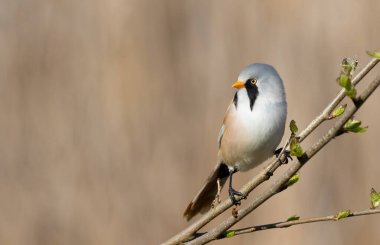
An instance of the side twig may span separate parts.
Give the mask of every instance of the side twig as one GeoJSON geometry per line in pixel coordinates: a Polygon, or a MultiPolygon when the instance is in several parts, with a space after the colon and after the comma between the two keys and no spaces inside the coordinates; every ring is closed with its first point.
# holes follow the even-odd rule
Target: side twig
{"type": "MultiPolygon", "coordinates": [[[[234,230],[230,230],[229,229],[228,234],[233,234],[233,237],[244,234],[249,233],[271,229],[280,228],[285,228],[297,225],[308,223],[320,222],[331,221],[338,221],[337,216],[335,215],[330,215],[328,216],[320,217],[304,219],[301,219],[293,221],[286,221],[256,226],[239,229],[234,230]]],[[[365,215],[378,214],[380,213],[380,209],[368,209],[370,210],[359,211],[350,213],[346,218],[353,217],[361,216],[365,215]]],[[[228,237],[222,237],[218,239],[230,238],[228,237]]]]}

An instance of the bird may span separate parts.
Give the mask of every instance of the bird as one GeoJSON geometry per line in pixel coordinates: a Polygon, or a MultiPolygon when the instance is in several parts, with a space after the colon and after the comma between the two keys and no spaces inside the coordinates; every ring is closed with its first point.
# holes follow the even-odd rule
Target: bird
{"type": "Polygon", "coordinates": [[[214,200],[219,199],[219,193],[229,177],[229,187],[228,191],[230,199],[234,205],[239,205],[241,201],[237,201],[236,196],[240,196],[246,198],[244,194],[237,191],[232,187],[232,178],[233,174],[240,171],[244,172],[256,167],[278,152],[276,148],[279,144],[283,136],[287,115],[287,106],[285,90],[283,82],[278,73],[273,66],[267,64],[255,63],[247,66],[240,73],[236,82],[232,84],[233,88],[237,89],[233,98],[229,105],[224,117],[223,123],[218,136],[218,145],[217,164],[209,175],[202,187],[188,205],[183,215],[188,221],[194,217],[197,213],[204,213],[210,209],[214,200]]]}

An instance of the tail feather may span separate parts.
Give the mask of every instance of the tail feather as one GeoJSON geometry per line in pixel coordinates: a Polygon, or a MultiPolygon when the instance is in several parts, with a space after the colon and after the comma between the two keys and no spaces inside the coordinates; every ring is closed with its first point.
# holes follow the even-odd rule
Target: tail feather
{"type": "Polygon", "coordinates": [[[220,179],[220,184],[222,188],[226,181],[229,175],[229,171],[227,166],[223,163],[218,163],[212,172],[206,180],[203,186],[187,207],[184,213],[184,216],[186,219],[188,221],[198,213],[203,213],[209,210],[213,201],[214,200],[218,190],[217,180],[220,179]]]}

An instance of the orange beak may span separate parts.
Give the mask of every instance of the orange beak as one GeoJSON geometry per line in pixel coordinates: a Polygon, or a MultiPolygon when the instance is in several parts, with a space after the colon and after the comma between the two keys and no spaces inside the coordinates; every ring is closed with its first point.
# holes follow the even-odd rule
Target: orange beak
{"type": "Polygon", "coordinates": [[[232,86],[234,88],[239,89],[244,87],[246,85],[244,83],[240,81],[236,81],[232,86]]]}

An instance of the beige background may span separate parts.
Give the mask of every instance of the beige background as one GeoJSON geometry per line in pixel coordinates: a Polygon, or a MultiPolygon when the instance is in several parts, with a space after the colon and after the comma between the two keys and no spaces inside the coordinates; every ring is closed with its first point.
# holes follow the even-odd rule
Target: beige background
{"type": "MultiPolygon", "coordinates": [[[[380,49],[380,0],[300,1],[248,1],[196,0],[142,1],[133,0],[83,1],[30,1],[0,0],[0,244],[158,244],[187,226],[182,216],[183,210],[216,162],[216,139],[224,112],[234,93],[230,86],[245,65],[255,62],[266,62],[275,65],[285,82],[289,108],[289,119],[296,119],[300,128],[306,126],[338,91],[335,81],[342,57],[357,57],[362,68],[369,60],[364,51],[380,49]]],[[[360,210],[369,207],[369,187],[380,189],[379,173],[380,95],[378,90],[364,107],[358,116],[370,130],[364,135],[345,135],[333,141],[302,170],[300,183],[266,203],[242,222],[239,227],[283,220],[294,213],[306,217],[332,214],[344,209],[360,210]]],[[[380,244],[380,216],[366,216],[334,223],[321,223],[261,232],[225,241],[218,244],[380,244]]],[[[303,144],[305,148],[325,132],[328,122],[303,144]]],[[[236,187],[241,186],[255,171],[236,177],[236,187]]],[[[373,73],[380,74],[379,67],[373,73]]],[[[251,196],[261,192],[257,189],[251,196]]]]}

